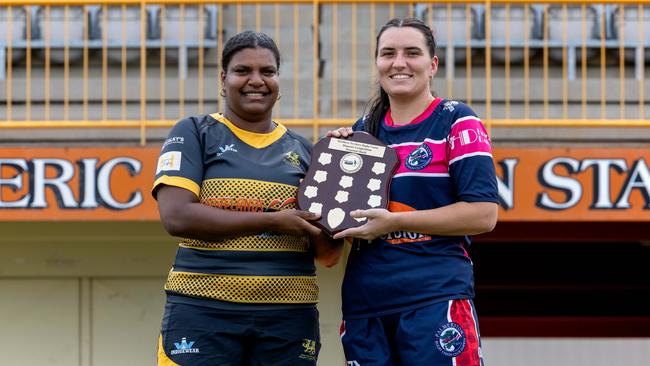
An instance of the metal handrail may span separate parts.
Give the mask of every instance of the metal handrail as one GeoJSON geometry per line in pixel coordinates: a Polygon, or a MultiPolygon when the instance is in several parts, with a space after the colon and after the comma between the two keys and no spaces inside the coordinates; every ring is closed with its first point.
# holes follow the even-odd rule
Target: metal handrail
{"type": "MultiPolygon", "coordinates": [[[[609,9],[598,11],[599,39],[584,38],[580,41],[564,39],[560,40],[549,39],[544,31],[523,41],[511,40],[495,40],[485,36],[491,29],[490,9],[494,5],[507,7],[528,4],[537,7],[538,16],[547,21],[547,7],[534,0],[493,0],[482,1],[460,0],[431,0],[420,4],[421,7],[445,4],[449,10],[451,5],[478,6],[485,19],[481,25],[484,30],[482,35],[469,37],[465,40],[442,39],[437,43],[441,49],[468,50],[467,65],[471,66],[471,49],[485,49],[485,103],[487,112],[483,119],[489,127],[529,127],[533,126],[594,127],[650,127],[650,122],[643,114],[644,97],[643,50],[650,48],[650,34],[645,37],[640,30],[638,41],[620,41],[613,38],[612,30],[605,22],[609,22],[612,15],[609,9]],[[586,119],[585,83],[585,62],[583,57],[582,63],[583,115],[579,118],[566,118],[566,112],[559,118],[550,118],[548,114],[548,51],[555,49],[565,50],[563,66],[563,83],[576,79],[579,62],[574,61],[588,49],[619,49],[621,53],[619,71],[622,86],[625,78],[622,50],[635,48],[637,57],[635,76],[639,82],[640,104],[640,118],[624,119],[624,87],[621,87],[621,118],[605,118],[605,54],[601,54],[601,119],[586,119]],[[524,118],[511,118],[501,119],[492,117],[492,62],[490,56],[493,48],[505,48],[508,61],[511,48],[523,48],[526,53],[532,49],[541,49],[544,53],[544,119],[531,118],[526,111],[524,118]]],[[[140,74],[142,79],[146,73],[146,49],[162,47],[164,59],[164,49],[179,49],[179,55],[189,48],[216,48],[218,53],[224,41],[220,34],[214,39],[207,38],[182,40],[164,40],[148,38],[143,27],[139,40],[124,40],[90,39],[61,41],[40,39],[13,40],[9,42],[0,41],[0,58],[10,57],[10,49],[21,50],[63,48],[68,52],[72,49],[82,49],[86,54],[88,49],[140,49],[140,74]]],[[[417,2],[402,0],[103,0],[98,1],[80,0],[0,0],[0,6],[18,7],[89,6],[97,7],[118,5],[139,6],[143,20],[148,8],[153,6],[210,4],[214,6],[227,4],[246,5],[262,5],[295,4],[312,5],[311,24],[318,24],[321,10],[319,5],[389,4],[413,4],[417,2]]],[[[0,129],[46,128],[141,128],[141,144],[146,143],[146,128],[167,128],[175,123],[175,119],[152,119],[146,117],[146,85],[140,87],[141,118],[137,120],[123,118],[114,120],[104,118],[92,121],[71,120],[64,115],[63,120],[36,120],[28,117],[21,121],[10,119],[0,122],[0,129]]],[[[312,118],[299,118],[294,105],[294,117],[280,119],[286,126],[313,127],[314,139],[318,137],[318,127],[348,126],[356,116],[345,118],[323,118],[318,108],[320,92],[318,83],[312,83],[312,118]]],[[[606,6],[622,5],[631,7],[649,5],[650,0],[608,0],[598,1],[576,0],[546,0],[543,4],[562,7],[565,13],[567,5],[582,6],[584,19],[584,9],[586,5],[606,6]]],[[[319,80],[319,49],[315,45],[311,51],[313,59],[312,74],[314,80],[319,80]]],[[[319,27],[314,27],[311,37],[314,45],[319,44],[319,27]]],[[[564,84],[562,102],[565,107],[568,99],[567,88],[564,84]]],[[[179,65],[179,81],[188,72],[179,65]]],[[[84,55],[84,74],[87,74],[87,55],[84,55]]],[[[527,109],[530,98],[526,86],[525,97],[527,109]]],[[[355,81],[352,86],[352,94],[356,96],[357,86],[355,81]]],[[[449,84],[453,74],[453,62],[451,76],[445,76],[449,84]]],[[[471,101],[471,87],[468,91],[468,101],[471,101]]],[[[9,86],[6,93],[11,99],[11,90],[9,86]]],[[[352,67],[352,75],[356,75],[357,69],[352,67]]],[[[471,80],[470,67],[466,78],[471,80]]],[[[529,66],[526,60],[525,69],[528,74],[529,66]]],[[[4,71],[3,64],[0,68],[0,77],[4,71]]],[[[448,52],[453,61],[454,52],[448,52]]],[[[298,16],[294,6],[294,19],[298,16]]],[[[9,98],[6,105],[12,106],[9,98]]],[[[509,75],[505,79],[509,86],[509,75]]],[[[353,58],[357,57],[354,47],[353,58]]],[[[293,92],[298,91],[296,83],[293,92]]],[[[218,26],[223,27],[223,19],[218,26]]],[[[357,38],[356,29],[353,38],[357,38]]]]}

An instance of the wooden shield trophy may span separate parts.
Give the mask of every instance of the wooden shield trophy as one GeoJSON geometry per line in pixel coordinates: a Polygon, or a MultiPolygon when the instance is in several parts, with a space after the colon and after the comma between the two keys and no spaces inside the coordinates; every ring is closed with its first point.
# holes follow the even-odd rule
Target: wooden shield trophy
{"type": "Polygon", "coordinates": [[[390,182],[399,162],[397,153],[370,134],[363,132],[355,132],[352,136],[345,138],[325,138],[320,140],[312,150],[310,167],[299,188],[298,197],[298,206],[302,210],[320,214],[321,218],[315,222],[318,226],[331,236],[342,230],[363,225],[366,219],[355,219],[350,216],[350,212],[358,209],[387,208],[390,182]]]}

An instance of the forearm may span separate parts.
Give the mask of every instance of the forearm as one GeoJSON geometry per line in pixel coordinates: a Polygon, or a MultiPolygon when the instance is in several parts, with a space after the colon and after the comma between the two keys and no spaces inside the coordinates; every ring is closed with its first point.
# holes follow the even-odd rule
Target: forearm
{"type": "Polygon", "coordinates": [[[177,212],[167,217],[162,217],[163,223],[166,229],[171,235],[188,238],[204,240],[217,240],[226,237],[237,236],[272,230],[275,226],[273,218],[269,213],[228,211],[208,206],[204,204],[196,202],[183,205],[181,212],[177,212]]]}
{"type": "Polygon", "coordinates": [[[473,235],[491,231],[494,227],[496,223],[498,209],[496,203],[486,202],[458,202],[453,204],[435,209],[418,211],[398,212],[393,213],[395,225],[393,231],[408,231],[426,234],[435,235],[457,236],[464,235],[473,235]]]}

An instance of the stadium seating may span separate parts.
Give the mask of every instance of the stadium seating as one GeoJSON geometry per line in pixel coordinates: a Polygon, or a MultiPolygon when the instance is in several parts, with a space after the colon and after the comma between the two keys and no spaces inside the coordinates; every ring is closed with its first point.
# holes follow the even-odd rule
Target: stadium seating
{"type": "Polygon", "coordinates": [[[438,56],[441,62],[446,62],[448,54],[453,51],[453,58],[449,56],[450,62],[460,63],[465,61],[467,56],[466,51],[468,33],[470,39],[478,39],[478,10],[476,6],[470,7],[470,18],[468,23],[467,18],[467,7],[463,5],[455,5],[450,8],[451,12],[446,5],[435,5],[431,6],[423,4],[417,4],[415,12],[419,18],[427,22],[431,21],[431,25],[437,42],[440,49],[438,56]]]}
{"type": "MultiPolygon", "coordinates": [[[[527,40],[530,49],[531,40],[539,40],[539,31],[541,24],[538,14],[533,7],[521,6],[511,6],[508,11],[504,5],[493,5],[491,9],[490,39],[492,47],[492,56],[494,60],[501,62],[506,62],[505,56],[506,36],[509,37],[510,54],[509,61],[512,63],[521,63],[524,59],[524,44],[527,40]],[[526,22],[525,15],[526,10],[528,13],[528,19],[526,22]],[[524,38],[528,35],[528,39],[524,38]]],[[[528,56],[533,57],[537,52],[538,48],[531,48],[528,56]]],[[[534,46],[535,42],[531,42],[534,46]]]]}
{"type": "MultiPolygon", "coordinates": [[[[6,46],[9,41],[13,44],[24,41],[26,36],[26,16],[25,9],[21,7],[14,7],[10,13],[7,7],[0,7],[0,52],[6,53],[6,46]],[[9,22],[10,16],[11,18],[11,22],[9,22]]],[[[24,49],[16,48],[15,45],[12,49],[12,62],[16,62],[22,59],[25,55],[24,49]]],[[[4,57],[2,57],[2,65],[0,68],[4,67],[4,57]]]]}
{"type": "Polygon", "coordinates": [[[642,59],[637,61],[637,51],[639,56],[643,55],[646,60],[650,60],[650,47],[648,46],[650,42],[650,8],[646,7],[641,13],[636,5],[626,6],[622,9],[617,6],[612,13],[612,32],[616,41],[623,42],[626,48],[625,55],[625,60],[629,62],[638,61],[642,61],[642,59]],[[643,32],[643,44],[640,44],[640,32],[643,32]]]}
{"type": "MultiPolygon", "coordinates": [[[[65,61],[65,46],[69,46],[68,60],[71,64],[82,59],[83,52],[84,28],[84,11],[83,7],[68,7],[67,15],[64,7],[50,7],[49,20],[46,16],[46,7],[39,7],[36,11],[35,24],[30,25],[35,31],[35,35],[39,35],[42,39],[51,46],[50,60],[54,63],[63,64],[65,61]]],[[[44,45],[40,47],[38,42],[31,47],[35,48],[41,48],[39,55],[44,58],[44,45]]]]}

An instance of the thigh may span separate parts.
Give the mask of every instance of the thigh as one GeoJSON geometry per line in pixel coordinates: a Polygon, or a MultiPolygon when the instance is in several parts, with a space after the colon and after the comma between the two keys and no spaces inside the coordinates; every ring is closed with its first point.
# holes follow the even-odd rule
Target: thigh
{"type": "Polygon", "coordinates": [[[483,362],[480,347],[480,338],[477,320],[472,301],[464,299],[434,304],[426,307],[406,312],[401,315],[394,339],[400,365],[419,366],[482,366],[483,362]]]}
{"type": "Polygon", "coordinates": [[[260,311],[255,314],[254,336],[252,341],[249,359],[250,366],[287,366],[291,365],[308,366],[315,366],[321,345],[320,340],[318,316],[318,310],[314,307],[308,307],[286,310],[260,311]]]}
{"type": "Polygon", "coordinates": [[[243,316],[235,314],[226,314],[220,310],[183,304],[166,303],[158,349],[158,366],[190,365],[195,366],[221,365],[226,366],[241,366],[245,352],[244,341],[244,334],[250,322],[243,316]]]}
{"type": "Polygon", "coordinates": [[[394,359],[392,355],[390,343],[386,335],[384,327],[380,318],[369,318],[367,319],[350,319],[342,321],[341,330],[341,339],[345,355],[347,366],[391,366],[395,365],[394,359]]]}

